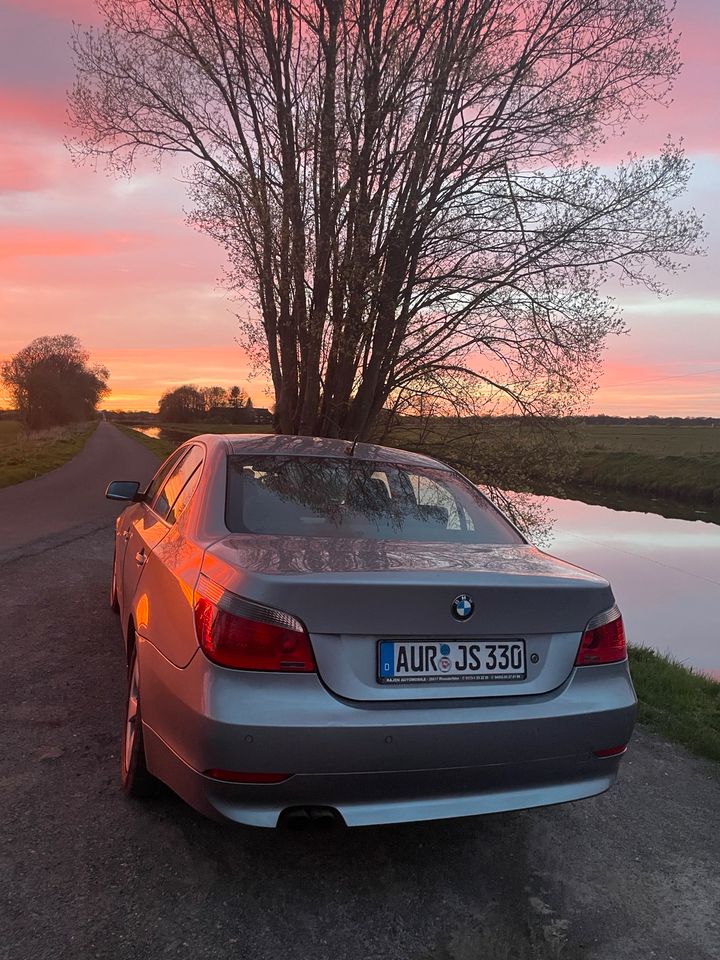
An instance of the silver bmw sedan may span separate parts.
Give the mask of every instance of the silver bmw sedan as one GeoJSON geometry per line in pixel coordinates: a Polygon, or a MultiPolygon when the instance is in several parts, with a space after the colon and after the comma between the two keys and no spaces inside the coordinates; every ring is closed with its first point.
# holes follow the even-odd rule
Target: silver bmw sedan
{"type": "Polygon", "coordinates": [[[259,435],[204,435],[183,444],[167,459],[143,493],[135,482],[115,481],[107,488],[110,499],[131,501],[117,519],[110,602],[120,614],[128,665],[127,704],[121,755],[122,784],[129,795],[146,796],[162,781],[193,806],[213,818],[266,827],[337,821],[352,826],[467,816],[559,803],[596,795],[613,785],[637,713],[621,616],[606,580],[535,549],[470,482],[439,461],[405,451],[335,440],[259,435]]]}

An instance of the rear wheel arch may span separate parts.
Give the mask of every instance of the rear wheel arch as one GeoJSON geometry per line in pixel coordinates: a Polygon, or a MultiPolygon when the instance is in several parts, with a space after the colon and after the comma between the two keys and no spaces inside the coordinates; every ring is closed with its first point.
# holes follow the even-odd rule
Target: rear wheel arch
{"type": "Polygon", "coordinates": [[[136,645],[136,641],[137,637],[133,617],[129,618],[126,637],[126,658],[128,669],[132,659],[132,655],[136,645]]]}

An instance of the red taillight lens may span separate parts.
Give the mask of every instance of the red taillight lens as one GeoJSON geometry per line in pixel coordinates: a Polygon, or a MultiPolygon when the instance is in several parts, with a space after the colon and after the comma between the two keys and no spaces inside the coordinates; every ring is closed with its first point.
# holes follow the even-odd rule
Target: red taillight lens
{"type": "Polygon", "coordinates": [[[304,626],[292,616],[234,595],[201,575],[196,592],[195,621],[198,641],[205,655],[212,661],[222,666],[245,670],[295,672],[314,672],[316,668],[310,640],[304,626]]]}
{"type": "Polygon", "coordinates": [[[575,664],[577,666],[583,666],[612,663],[626,659],[627,653],[625,634],[622,619],[617,606],[591,619],[587,625],[582,637],[575,664]]]}

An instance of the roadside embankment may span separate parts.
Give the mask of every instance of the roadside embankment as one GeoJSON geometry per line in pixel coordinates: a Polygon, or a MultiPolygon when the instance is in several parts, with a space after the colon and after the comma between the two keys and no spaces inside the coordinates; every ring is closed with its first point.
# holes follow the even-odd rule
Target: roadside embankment
{"type": "Polygon", "coordinates": [[[711,454],[694,456],[682,455],[655,456],[650,454],[624,451],[596,450],[580,450],[578,454],[575,468],[572,474],[572,484],[579,486],[587,485],[597,488],[627,492],[709,505],[720,504],[720,454],[711,454]]]}

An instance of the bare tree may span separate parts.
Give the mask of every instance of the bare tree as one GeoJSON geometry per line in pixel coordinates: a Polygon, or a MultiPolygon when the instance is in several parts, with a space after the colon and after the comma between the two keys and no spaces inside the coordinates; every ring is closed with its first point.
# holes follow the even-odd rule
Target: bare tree
{"type": "Polygon", "coordinates": [[[656,0],[97,0],[105,28],[74,33],[77,75],[69,107],[78,135],[71,145],[81,157],[106,157],[114,168],[129,173],[139,153],[187,157],[194,223],[221,242],[228,256],[230,281],[245,299],[244,343],[270,371],[276,399],[276,425],[281,432],[366,437],[385,406],[417,403],[417,396],[451,397],[460,382],[474,410],[488,401],[528,412],[562,411],[593,388],[607,335],[622,329],[622,318],[601,287],[610,276],[660,289],[655,273],[676,268],[680,258],[696,252],[700,224],[695,214],[678,212],[674,202],[685,186],[690,170],[680,148],[667,143],[658,158],[631,158],[611,172],[587,160],[603,141],[641,113],[645,102],[664,99],[680,66],[667,2],[656,0]]]}

